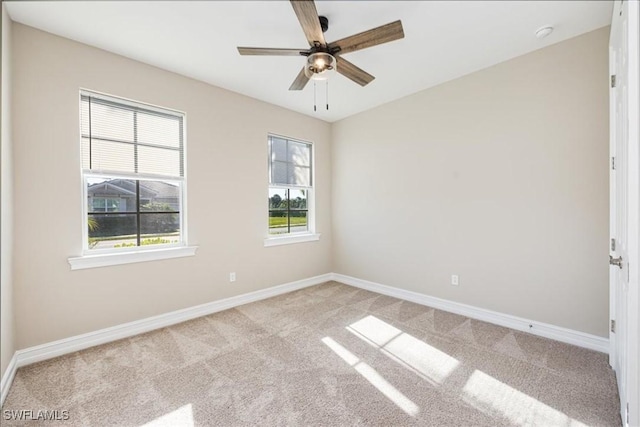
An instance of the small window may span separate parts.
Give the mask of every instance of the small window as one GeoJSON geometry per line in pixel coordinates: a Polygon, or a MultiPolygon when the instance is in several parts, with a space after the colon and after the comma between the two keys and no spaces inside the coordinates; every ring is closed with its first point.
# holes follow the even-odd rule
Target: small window
{"type": "Polygon", "coordinates": [[[90,207],[90,211],[97,212],[115,212],[119,210],[120,199],[113,199],[101,197],[94,197],[92,202],[92,206],[90,207]]]}
{"type": "Polygon", "coordinates": [[[94,252],[107,252],[156,247],[185,246],[183,209],[184,199],[184,114],[104,95],[81,91],[81,136],[82,170],[84,181],[84,196],[86,211],[84,228],[86,232],[85,249],[94,252]]]}
{"type": "Polygon", "coordinates": [[[269,212],[269,236],[299,233],[313,233],[313,213],[310,209],[313,198],[313,173],[312,144],[277,136],[269,136],[269,198],[268,202],[269,212]]]}

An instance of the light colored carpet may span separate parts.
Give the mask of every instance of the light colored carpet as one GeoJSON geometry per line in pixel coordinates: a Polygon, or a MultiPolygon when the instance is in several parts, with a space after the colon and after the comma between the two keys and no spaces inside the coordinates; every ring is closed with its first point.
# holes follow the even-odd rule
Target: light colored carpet
{"type": "Polygon", "coordinates": [[[80,426],[201,425],[238,426],[269,425],[374,425],[477,426],[532,425],[540,426],[621,425],[615,380],[606,355],[336,283],[330,282],[22,368],[18,371],[2,412],[2,425],[34,425],[6,420],[7,410],[68,410],[69,421],[39,423],[43,425],[76,425],[80,426]]]}

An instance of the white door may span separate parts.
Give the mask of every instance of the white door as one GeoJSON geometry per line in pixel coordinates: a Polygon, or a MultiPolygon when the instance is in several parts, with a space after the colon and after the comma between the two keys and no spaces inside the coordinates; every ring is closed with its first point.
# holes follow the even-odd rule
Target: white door
{"type": "Polygon", "coordinates": [[[628,119],[626,113],[627,79],[625,65],[627,52],[624,35],[627,22],[626,14],[620,16],[620,11],[624,12],[624,6],[620,5],[618,11],[614,10],[610,43],[610,64],[611,84],[610,101],[611,115],[610,132],[611,130],[610,149],[611,162],[610,169],[610,263],[610,292],[611,324],[610,331],[611,353],[610,362],[617,375],[620,396],[623,402],[626,390],[626,327],[628,292],[628,254],[626,250],[627,225],[625,211],[627,189],[626,170],[628,156],[626,152],[627,128],[626,123],[628,119]]]}
{"type": "Polygon", "coordinates": [[[611,138],[610,143],[611,168],[610,173],[610,255],[610,310],[612,322],[610,336],[610,363],[616,373],[621,403],[621,414],[623,425],[638,425],[638,338],[638,221],[638,103],[638,28],[638,2],[616,1],[612,21],[610,45],[610,70],[611,74],[610,113],[611,138]]]}

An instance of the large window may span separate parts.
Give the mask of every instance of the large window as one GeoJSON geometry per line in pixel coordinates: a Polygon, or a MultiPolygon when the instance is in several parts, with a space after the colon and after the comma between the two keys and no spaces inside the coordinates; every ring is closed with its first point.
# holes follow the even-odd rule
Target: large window
{"type": "Polygon", "coordinates": [[[269,235],[281,235],[312,232],[312,212],[310,208],[312,204],[313,188],[312,175],[312,144],[277,136],[269,136],[269,149],[270,183],[268,204],[269,208],[269,235]]]}
{"type": "Polygon", "coordinates": [[[107,251],[134,250],[140,247],[162,247],[183,245],[184,218],[183,214],[184,162],[184,115],[178,112],[93,93],[81,91],[81,144],[86,213],[84,226],[86,231],[85,249],[92,251],[107,251]]]}

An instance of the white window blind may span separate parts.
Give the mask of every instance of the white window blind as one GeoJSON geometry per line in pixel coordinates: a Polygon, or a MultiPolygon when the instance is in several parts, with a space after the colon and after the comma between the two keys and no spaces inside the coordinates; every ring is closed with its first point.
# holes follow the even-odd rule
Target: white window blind
{"type": "Polygon", "coordinates": [[[275,136],[269,136],[270,164],[270,185],[290,186],[310,188],[312,184],[312,144],[306,143],[275,136]]]}
{"type": "Polygon", "coordinates": [[[86,171],[117,174],[122,173],[137,175],[179,178],[184,176],[184,146],[183,135],[184,117],[181,113],[118,100],[113,100],[108,97],[87,92],[81,92],[82,167],[86,171]]]}

